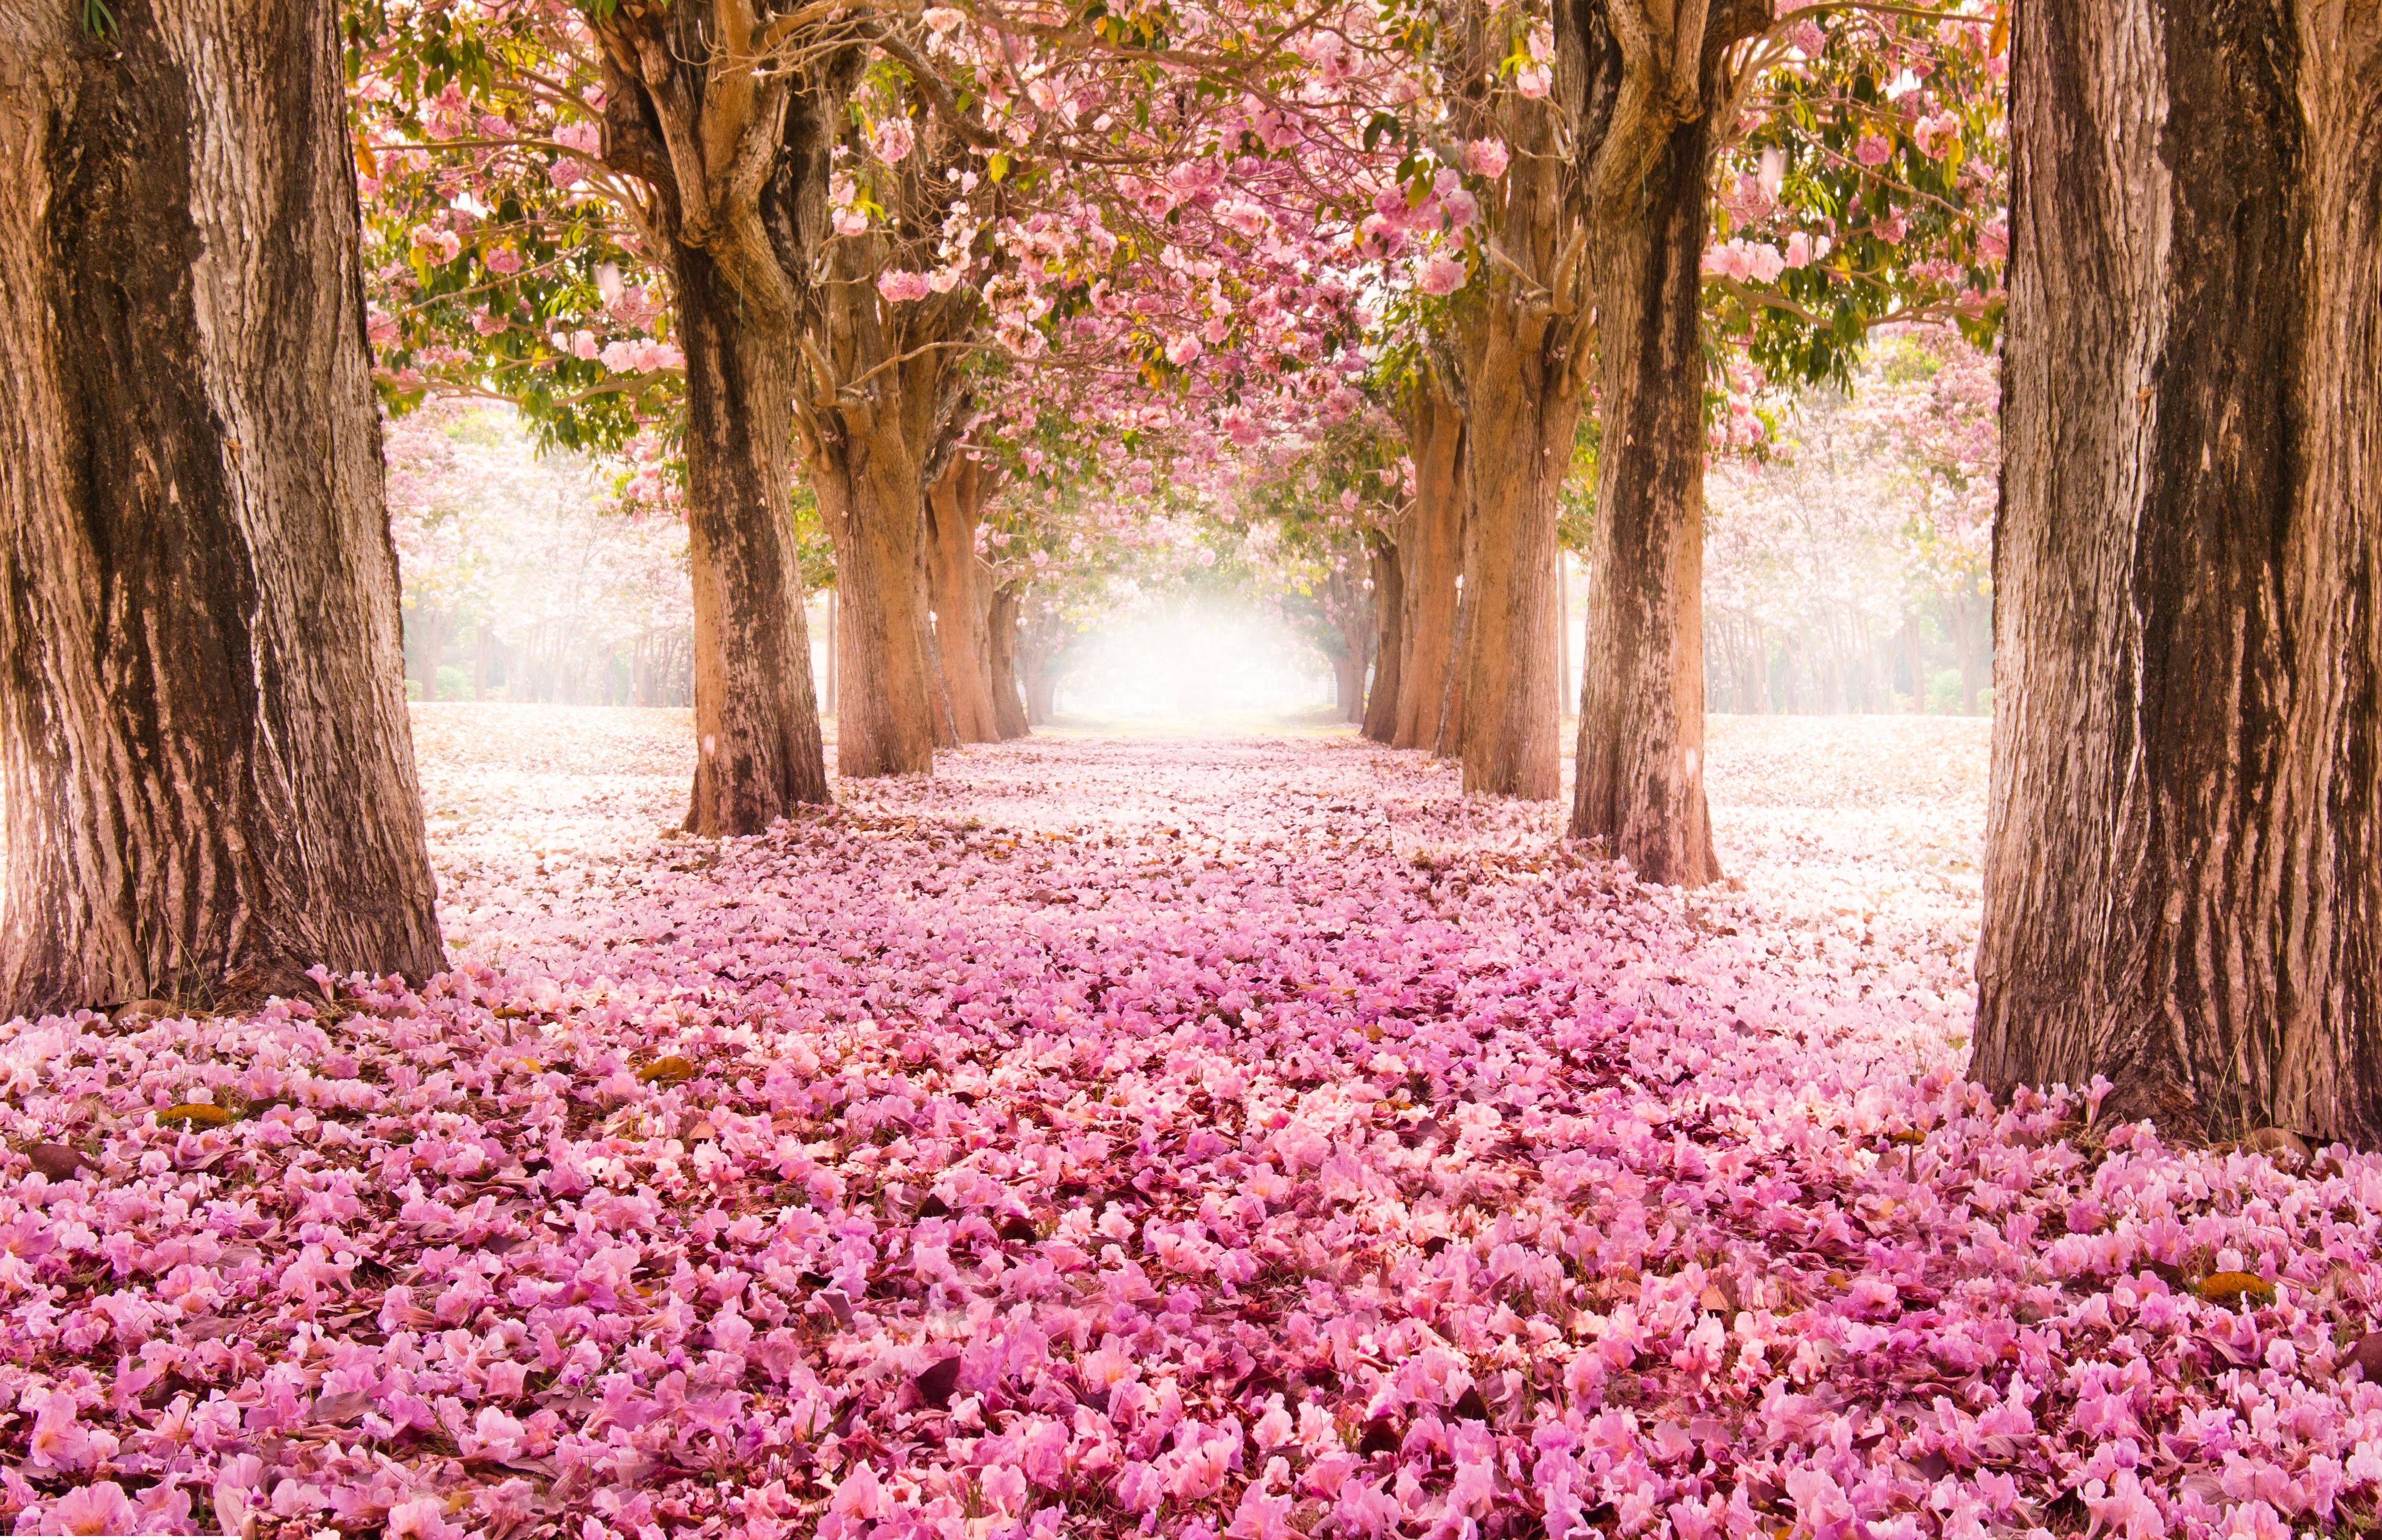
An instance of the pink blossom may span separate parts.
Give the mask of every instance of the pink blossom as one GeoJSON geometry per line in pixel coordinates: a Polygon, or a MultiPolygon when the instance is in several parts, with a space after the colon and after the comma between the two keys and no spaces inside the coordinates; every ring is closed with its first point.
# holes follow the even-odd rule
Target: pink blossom
{"type": "Polygon", "coordinates": [[[908,155],[915,146],[915,132],[906,117],[890,116],[878,121],[872,131],[871,149],[878,158],[889,165],[899,163],[908,155]]]}
{"type": "Polygon", "coordinates": [[[1472,141],[1467,143],[1463,152],[1464,169],[1475,175],[1493,179],[1504,175],[1509,162],[1509,153],[1506,144],[1500,139],[1490,138],[1472,141]]]}
{"type": "Polygon", "coordinates": [[[881,1517],[889,1510],[889,1503],[874,1469],[864,1461],[856,1463],[835,1487],[829,1504],[829,1512],[870,1520],[881,1517]]]}
{"type": "Polygon", "coordinates": [[[141,1533],[140,1515],[119,1485],[113,1481],[105,1481],[74,1488],[59,1498],[45,1515],[42,1533],[63,1534],[128,1534],[141,1533]]]}
{"type": "Polygon", "coordinates": [[[1424,293],[1435,296],[1447,295],[1463,287],[1469,275],[1467,267],[1461,258],[1442,251],[1434,251],[1425,257],[1417,273],[1417,284],[1424,293]]]}
{"type": "Polygon", "coordinates": [[[435,1497],[424,1497],[397,1504],[388,1509],[385,1533],[390,1540],[461,1540],[466,1532],[447,1521],[444,1502],[435,1497]]]}

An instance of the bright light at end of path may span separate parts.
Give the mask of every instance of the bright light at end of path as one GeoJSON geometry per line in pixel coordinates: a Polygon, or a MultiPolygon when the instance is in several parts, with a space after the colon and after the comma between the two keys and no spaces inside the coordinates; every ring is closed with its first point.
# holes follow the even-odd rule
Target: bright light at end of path
{"type": "Polygon", "coordinates": [[[1058,687],[1057,709],[1066,716],[1151,726],[1176,725],[1212,727],[1271,723],[1282,717],[1326,711],[1332,703],[1332,679],[1322,656],[1282,620],[1242,606],[1208,604],[1177,605],[1106,624],[1076,642],[1077,661],[1058,687]]]}

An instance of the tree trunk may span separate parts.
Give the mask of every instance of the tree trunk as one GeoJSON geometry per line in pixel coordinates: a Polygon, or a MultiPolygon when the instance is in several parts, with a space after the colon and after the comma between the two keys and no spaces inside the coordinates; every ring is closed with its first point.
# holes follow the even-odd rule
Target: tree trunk
{"type": "Polygon", "coordinates": [[[797,558],[788,510],[792,337],[776,334],[747,312],[709,253],[675,242],[678,339],[687,358],[686,497],[693,593],[697,766],[685,829],[704,835],[756,835],[801,804],[829,801],[797,558]]]}
{"type": "Polygon", "coordinates": [[[1546,324],[1513,303],[1484,306],[1467,348],[1466,449],[1470,494],[1465,549],[1465,635],[1461,654],[1463,712],[1461,745],[1465,791],[1550,800],[1559,795],[1561,778],[1555,602],[1557,493],[1570,462],[1580,402],[1561,382],[1565,361],[1534,336],[1546,324]]]}
{"type": "Polygon", "coordinates": [[[979,563],[975,542],[982,506],[982,466],[964,454],[955,454],[927,501],[927,552],[937,641],[951,703],[953,730],[960,742],[992,742],[1001,739],[992,689],[986,607],[979,598],[979,563]]]}
{"type": "Polygon", "coordinates": [[[1392,745],[1402,749],[1435,747],[1455,642],[1459,575],[1462,569],[1464,414],[1455,400],[1428,382],[1418,389],[1410,418],[1408,443],[1417,479],[1410,537],[1400,546],[1404,568],[1403,604],[1407,637],[1400,671],[1392,745]]]}
{"type": "Polygon", "coordinates": [[[230,1003],[304,987],[309,966],[424,977],[444,966],[403,691],[398,577],[386,516],[380,432],[369,375],[336,6],[324,0],[115,0],[113,38],[86,39],[77,6],[11,5],[0,18],[0,1019],[152,996],[230,1003]]]}
{"type": "Polygon", "coordinates": [[[921,465],[917,446],[894,426],[888,425],[813,459],[812,481],[835,551],[840,599],[838,771],[848,777],[932,773],[936,703],[928,652],[927,615],[918,574],[923,533],[921,465]]]}
{"type": "Polygon", "coordinates": [[[1709,821],[1702,772],[1704,714],[1701,606],[1704,452],[1704,362],[1701,336],[1701,259],[1706,238],[1712,125],[1702,115],[1672,127],[1635,195],[1600,222],[1592,247],[1590,280],[1598,309],[1602,432],[1597,510],[1592,531],[1574,803],[1569,832],[1574,838],[1599,839],[1650,882],[1694,886],[1721,876],[1709,821]]]}
{"type": "Polygon", "coordinates": [[[1400,545],[1384,535],[1374,537],[1369,548],[1376,624],[1373,655],[1373,675],[1362,718],[1362,735],[1372,741],[1386,743],[1394,739],[1405,652],[1404,559],[1400,545]]]}
{"type": "Polygon", "coordinates": [[[922,776],[933,772],[937,718],[940,705],[927,615],[927,586],[919,576],[924,570],[924,436],[899,413],[880,411],[864,418],[846,413],[840,432],[819,446],[810,460],[810,484],[819,497],[819,517],[836,548],[836,585],[841,702],[836,712],[836,771],[846,776],[922,776]]]}
{"type": "Polygon", "coordinates": [[[1028,726],[1017,679],[1018,601],[1014,588],[1005,584],[991,591],[987,621],[988,664],[991,676],[991,695],[1000,737],[1004,740],[1026,737],[1028,726]]]}
{"type": "Polygon", "coordinates": [[[1994,577],[1998,670],[1973,1072],[1992,1089],[2109,1079],[2103,1118],[2156,1116],[2180,1133],[2279,1125],[2373,1148],[2382,1133],[2382,632],[2376,628],[2382,512],[2382,17],[2371,6],[2282,7],[2237,0],[2046,0],[2019,9],[2011,89],[2013,242],[2005,373],[2007,466],[1994,577]]]}

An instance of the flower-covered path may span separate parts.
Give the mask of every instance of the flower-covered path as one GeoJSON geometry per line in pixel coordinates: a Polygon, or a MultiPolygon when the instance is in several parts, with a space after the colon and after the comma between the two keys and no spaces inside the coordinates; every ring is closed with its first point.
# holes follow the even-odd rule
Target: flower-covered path
{"type": "Polygon", "coordinates": [[[1048,738],[952,756],[936,780],[845,788],[838,811],[747,842],[661,834],[685,788],[684,720],[671,715],[454,707],[417,717],[454,972],[417,990],[360,979],[241,1018],[20,1023],[0,1045],[11,1154],[0,1196],[0,1493],[19,1531],[214,1529],[418,1535],[1571,1534],[1879,1536],[2071,1531],[2279,1537],[2369,1524],[2382,1462],[2382,1391],[2342,1369],[2370,1324],[2382,1165],[2173,1149],[2068,1100],[1996,1110],[1962,1082],[1984,736],[1975,722],[1719,722],[1711,759],[1731,890],[1651,891],[1554,842],[1553,811],[1462,803],[1453,769],[1332,737],[1048,738]]]}

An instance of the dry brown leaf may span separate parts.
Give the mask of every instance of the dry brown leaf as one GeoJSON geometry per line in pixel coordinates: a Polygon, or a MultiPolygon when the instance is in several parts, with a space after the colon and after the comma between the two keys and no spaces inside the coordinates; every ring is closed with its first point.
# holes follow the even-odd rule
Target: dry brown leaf
{"type": "Polygon", "coordinates": [[[84,1170],[97,1171],[96,1164],[80,1151],[62,1143],[43,1143],[32,1145],[26,1152],[33,1167],[51,1181],[65,1181],[84,1170]]]}
{"type": "Polygon", "coordinates": [[[2202,1298],[2211,1302],[2222,1304],[2241,1302],[2265,1302],[2273,1300],[2276,1290],[2274,1283],[2245,1272],[2228,1271],[2208,1275],[2197,1283],[2194,1289],[2202,1298]]]}
{"type": "Polygon", "coordinates": [[[640,1082],[647,1083],[677,1084],[694,1079],[697,1072],[694,1065],[680,1056],[672,1055],[660,1058],[636,1071],[636,1077],[640,1082]]]}

